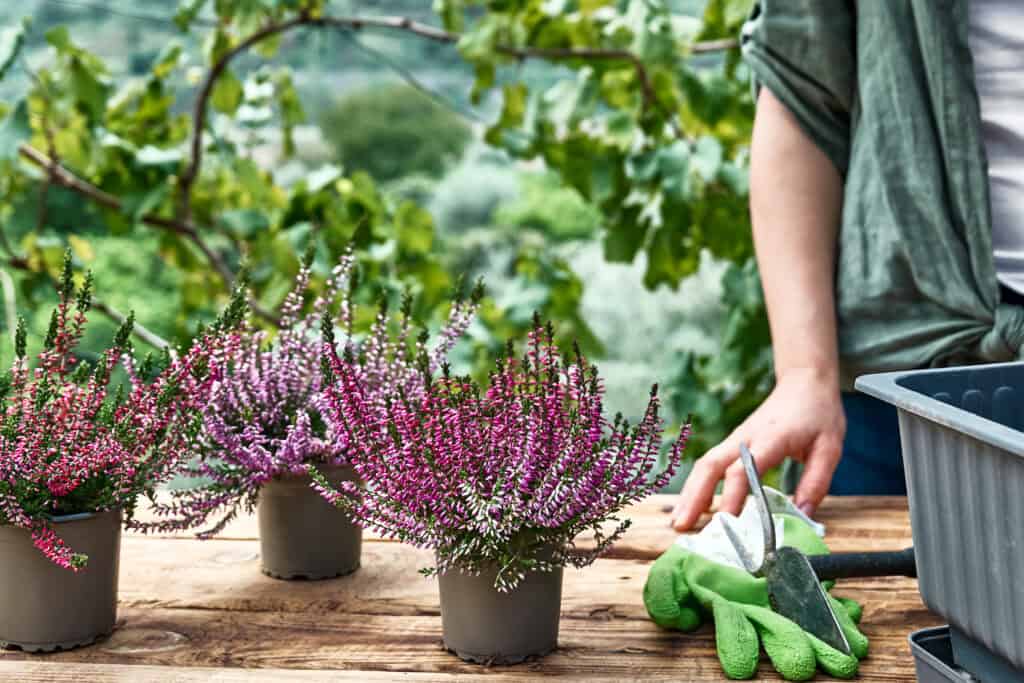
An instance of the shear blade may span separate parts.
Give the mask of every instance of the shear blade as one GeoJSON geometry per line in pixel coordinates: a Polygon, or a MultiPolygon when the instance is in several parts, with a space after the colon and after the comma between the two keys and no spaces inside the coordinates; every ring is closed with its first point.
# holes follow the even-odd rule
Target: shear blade
{"type": "Polygon", "coordinates": [[[783,546],[762,566],[762,574],[766,579],[771,603],[774,610],[797,624],[806,631],[847,656],[853,653],[840,626],[832,605],[806,556],[795,548],[783,546]]]}

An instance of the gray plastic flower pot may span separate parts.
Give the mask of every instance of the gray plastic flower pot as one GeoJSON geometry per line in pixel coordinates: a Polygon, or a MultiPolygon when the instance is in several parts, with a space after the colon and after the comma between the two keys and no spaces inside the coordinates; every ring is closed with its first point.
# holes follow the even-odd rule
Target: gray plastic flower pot
{"type": "MultiPolygon", "coordinates": [[[[351,522],[345,513],[329,503],[310,486],[311,480],[308,475],[283,475],[265,484],[259,494],[258,511],[261,551],[261,569],[266,575],[281,579],[326,579],[348,574],[360,567],[362,529],[351,522]]],[[[324,467],[320,470],[332,484],[357,480],[354,471],[348,467],[324,467]]]]}
{"type": "Polygon", "coordinates": [[[496,569],[472,576],[453,568],[439,576],[440,600],[444,646],[463,660],[485,664],[514,664],[551,653],[557,646],[561,600],[563,569],[559,567],[550,572],[530,572],[515,590],[503,594],[494,587],[496,569]]]}
{"type": "Polygon", "coordinates": [[[74,551],[88,555],[88,564],[77,572],[57,566],[47,559],[33,545],[29,531],[9,525],[0,526],[0,646],[19,648],[29,652],[45,652],[87,645],[112,632],[116,619],[121,526],[121,515],[118,510],[100,513],[72,515],[54,518],[51,523],[54,530],[74,551]]]}

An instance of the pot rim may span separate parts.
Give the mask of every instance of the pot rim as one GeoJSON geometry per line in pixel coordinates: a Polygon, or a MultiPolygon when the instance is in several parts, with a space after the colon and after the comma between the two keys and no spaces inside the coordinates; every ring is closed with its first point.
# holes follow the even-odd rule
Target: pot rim
{"type": "Polygon", "coordinates": [[[52,516],[47,514],[46,519],[49,522],[59,524],[86,520],[110,514],[120,514],[122,510],[118,507],[111,509],[52,516]]]}
{"type": "MultiPolygon", "coordinates": [[[[111,508],[113,509],[58,515],[45,515],[44,518],[47,523],[57,524],[74,523],[72,522],[84,521],[103,516],[116,514],[119,515],[123,511],[119,508],[111,508]]],[[[24,528],[9,522],[0,522],[0,528],[9,527],[24,528]]]]}
{"type": "MultiPolygon", "coordinates": [[[[288,471],[284,471],[266,480],[261,486],[265,485],[272,482],[281,483],[294,483],[303,481],[311,478],[307,471],[299,473],[288,471]]],[[[347,471],[355,473],[353,465],[346,464],[305,463],[308,465],[312,465],[326,475],[347,471]]]]}

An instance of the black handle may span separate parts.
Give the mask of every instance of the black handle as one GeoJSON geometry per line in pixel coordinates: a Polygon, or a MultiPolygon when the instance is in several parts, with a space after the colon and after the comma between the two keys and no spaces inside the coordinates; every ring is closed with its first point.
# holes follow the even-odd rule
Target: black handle
{"type": "Polygon", "coordinates": [[[813,555],[808,558],[820,581],[848,578],[860,578],[890,576],[904,576],[916,578],[917,573],[914,550],[912,546],[901,551],[883,552],[863,552],[835,553],[827,555],[813,555]]]}

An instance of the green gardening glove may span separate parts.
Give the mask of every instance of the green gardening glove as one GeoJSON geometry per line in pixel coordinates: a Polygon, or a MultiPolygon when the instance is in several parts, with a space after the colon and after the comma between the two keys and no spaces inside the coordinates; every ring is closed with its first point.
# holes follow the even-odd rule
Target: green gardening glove
{"type": "MultiPolygon", "coordinates": [[[[728,677],[739,679],[752,677],[756,673],[761,643],[776,669],[786,680],[808,680],[818,668],[834,676],[848,678],[856,674],[859,660],[867,654],[868,642],[854,624],[860,619],[860,607],[853,602],[830,598],[854,655],[845,655],[804,631],[793,622],[771,610],[765,579],[753,577],[745,571],[716,562],[674,545],[653,564],[644,591],[644,601],[651,618],[662,627],[687,631],[697,628],[705,615],[711,615],[716,625],[716,645],[723,670],[728,677]]],[[[782,515],[785,542],[809,554],[825,554],[828,549],[807,524],[795,517],[782,515]]]]}

